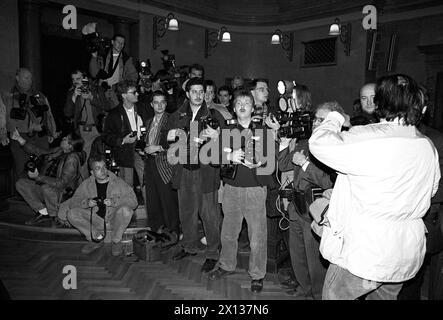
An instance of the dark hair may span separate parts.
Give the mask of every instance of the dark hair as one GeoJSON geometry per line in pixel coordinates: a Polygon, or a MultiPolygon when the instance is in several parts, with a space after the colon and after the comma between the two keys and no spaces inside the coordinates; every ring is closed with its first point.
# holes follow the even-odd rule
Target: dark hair
{"type": "Polygon", "coordinates": [[[122,99],[122,94],[125,94],[129,88],[137,88],[137,84],[135,81],[131,80],[124,80],[117,83],[116,88],[116,90],[117,96],[120,102],[124,99],[122,99]]]}
{"type": "Polygon", "coordinates": [[[153,92],[149,100],[150,103],[152,103],[155,97],[159,96],[163,96],[165,99],[166,102],[166,95],[163,91],[159,90],[157,90],[153,92]]]}
{"type": "Polygon", "coordinates": [[[221,86],[217,91],[217,94],[220,94],[221,91],[227,91],[229,95],[232,95],[232,92],[230,87],[226,85],[221,86]]]}
{"type": "Polygon", "coordinates": [[[249,97],[251,100],[253,108],[255,105],[254,101],[255,101],[253,96],[252,95],[250,91],[246,90],[236,90],[233,100],[233,106],[235,107],[236,100],[241,97],[249,97]]]}
{"type": "Polygon", "coordinates": [[[112,40],[115,41],[117,37],[120,37],[126,40],[126,37],[123,35],[119,33],[117,33],[113,35],[112,40]]]}
{"type": "Polygon", "coordinates": [[[249,86],[250,90],[252,90],[256,88],[258,82],[262,82],[267,84],[269,86],[268,80],[267,80],[263,78],[259,78],[255,79],[251,81],[249,86]]]}
{"type": "Polygon", "coordinates": [[[204,81],[205,86],[205,90],[206,92],[206,88],[209,86],[213,87],[214,88],[214,92],[217,92],[217,87],[214,81],[209,79],[204,81]]]}
{"type": "Polygon", "coordinates": [[[69,142],[70,144],[73,148],[72,152],[81,152],[83,151],[84,141],[82,137],[81,137],[79,133],[74,131],[67,134],[66,136],[69,137],[69,142]]]}
{"type": "Polygon", "coordinates": [[[192,64],[189,68],[189,75],[193,69],[198,70],[202,72],[202,78],[204,78],[204,67],[202,65],[198,64],[192,64]]]}
{"type": "Polygon", "coordinates": [[[415,80],[408,76],[403,74],[393,74],[395,75],[383,76],[377,80],[374,101],[377,106],[376,112],[379,117],[390,121],[398,117],[404,120],[406,125],[418,125],[422,116],[422,112],[425,102],[425,97],[424,93],[415,80]]]}
{"type": "Polygon", "coordinates": [[[98,154],[92,157],[89,157],[88,161],[88,165],[91,170],[92,170],[93,166],[93,163],[98,162],[104,162],[106,165],[106,159],[104,155],[98,154]]]}
{"type": "Polygon", "coordinates": [[[160,81],[163,81],[169,78],[170,76],[168,72],[166,70],[162,69],[156,72],[152,79],[152,82],[155,82],[159,80],[160,78],[160,81]]]}
{"type": "Polygon", "coordinates": [[[296,85],[295,88],[297,100],[302,109],[311,109],[312,105],[312,102],[311,93],[306,85],[296,85]]]}
{"type": "Polygon", "coordinates": [[[84,77],[86,76],[86,73],[80,69],[76,68],[77,69],[73,69],[70,73],[71,76],[75,74],[80,73],[81,73],[83,78],[84,77]]]}
{"type": "Polygon", "coordinates": [[[192,78],[187,81],[185,87],[185,91],[188,92],[190,91],[191,86],[196,85],[202,85],[204,90],[206,89],[205,84],[202,78],[192,78]]]}

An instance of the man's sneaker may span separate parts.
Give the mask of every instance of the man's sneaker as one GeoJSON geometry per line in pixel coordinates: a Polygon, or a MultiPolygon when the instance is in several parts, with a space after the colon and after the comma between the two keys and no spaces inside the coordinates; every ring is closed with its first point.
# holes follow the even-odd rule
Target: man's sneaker
{"type": "Polygon", "coordinates": [[[122,242],[114,243],[113,241],[111,250],[112,256],[120,256],[123,252],[123,244],[122,242]]]}
{"type": "Polygon", "coordinates": [[[257,280],[252,280],[251,283],[251,292],[254,293],[260,293],[262,291],[263,287],[263,279],[259,279],[257,280]]]}
{"type": "Polygon", "coordinates": [[[200,239],[200,242],[205,246],[207,246],[207,240],[205,236],[204,237],[200,239]]]}
{"type": "Polygon", "coordinates": [[[98,249],[104,246],[104,241],[102,241],[97,243],[93,242],[90,242],[83,247],[81,251],[82,254],[89,254],[98,249]]]}

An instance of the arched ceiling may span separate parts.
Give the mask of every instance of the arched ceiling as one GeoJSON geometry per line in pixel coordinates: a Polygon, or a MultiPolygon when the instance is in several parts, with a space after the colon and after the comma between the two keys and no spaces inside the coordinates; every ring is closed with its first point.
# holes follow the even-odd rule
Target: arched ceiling
{"type": "Polygon", "coordinates": [[[393,12],[416,9],[441,4],[440,0],[376,0],[372,1],[364,0],[353,0],[355,1],[343,0],[130,0],[132,1],[145,4],[173,12],[178,14],[182,14],[216,23],[237,26],[267,26],[286,25],[316,19],[359,11],[367,4],[375,4],[380,11],[393,12]]]}

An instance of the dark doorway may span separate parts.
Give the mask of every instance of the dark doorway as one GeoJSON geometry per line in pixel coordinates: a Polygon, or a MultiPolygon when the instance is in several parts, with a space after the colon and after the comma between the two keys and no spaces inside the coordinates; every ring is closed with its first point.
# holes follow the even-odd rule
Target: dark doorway
{"type": "Polygon", "coordinates": [[[42,35],[42,91],[48,97],[52,111],[56,120],[57,127],[59,131],[62,129],[63,121],[63,109],[65,102],[66,94],[71,85],[70,72],[77,68],[88,72],[89,57],[91,57],[85,49],[81,39],[66,38],[56,36],[42,35]]]}

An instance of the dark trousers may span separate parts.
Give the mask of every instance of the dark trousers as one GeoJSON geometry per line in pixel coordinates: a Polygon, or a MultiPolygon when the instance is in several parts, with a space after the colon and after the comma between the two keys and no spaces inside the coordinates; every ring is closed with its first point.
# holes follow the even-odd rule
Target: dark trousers
{"type": "Polygon", "coordinates": [[[307,221],[296,212],[293,204],[291,203],[288,207],[288,211],[290,219],[289,236],[289,248],[293,271],[302,291],[307,295],[312,296],[316,299],[321,299],[324,280],[327,271],[326,264],[319,251],[319,242],[314,236],[311,230],[310,222],[307,221]]]}
{"type": "Polygon", "coordinates": [[[184,250],[193,253],[197,251],[199,241],[198,230],[198,216],[202,221],[207,243],[206,251],[205,255],[207,259],[211,259],[218,260],[219,256],[221,215],[218,203],[218,190],[211,192],[205,192],[202,188],[202,178],[200,169],[193,171],[183,168],[178,194],[179,206],[179,213],[183,236],[181,244],[184,250]]]}
{"type": "Polygon", "coordinates": [[[153,231],[157,231],[162,225],[168,228],[169,230],[174,231],[178,234],[180,233],[177,192],[172,189],[171,183],[165,184],[162,179],[156,166],[154,157],[148,156],[145,160],[145,168],[144,177],[145,181],[147,205],[145,206],[148,219],[148,225],[153,231]]]}
{"type": "Polygon", "coordinates": [[[16,183],[16,189],[18,193],[22,196],[31,208],[36,212],[46,207],[50,217],[57,217],[58,205],[59,200],[61,197],[61,192],[50,186],[45,184],[41,185],[38,184],[33,180],[26,178],[20,178],[16,183]]]}

